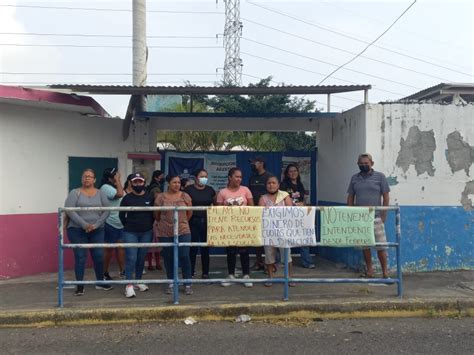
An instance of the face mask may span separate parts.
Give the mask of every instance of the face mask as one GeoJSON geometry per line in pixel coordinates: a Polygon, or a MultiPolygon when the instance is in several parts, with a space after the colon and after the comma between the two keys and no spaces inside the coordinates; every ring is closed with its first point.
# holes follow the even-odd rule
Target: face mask
{"type": "Polygon", "coordinates": [[[206,177],[201,177],[198,179],[200,184],[203,185],[207,185],[208,181],[208,178],[206,177]]]}
{"type": "Polygon", "coordinates": [[[359,168],[362,173],[368,173],[370,171],[371,167],[368,165],[359,165],[359,168]]]}
{"type": "Polygon", "coordinates": [[[255,164],[251,164],[251,170],[253,173],[257,172],[257,169],[255,164]]]}
{"type": "Polygon", "coordinates": [[[144,185],[140,185],[136,186],[132,185],[132,189],[137,193],[140,193],[144,191],[145,187],[144,185]]]}

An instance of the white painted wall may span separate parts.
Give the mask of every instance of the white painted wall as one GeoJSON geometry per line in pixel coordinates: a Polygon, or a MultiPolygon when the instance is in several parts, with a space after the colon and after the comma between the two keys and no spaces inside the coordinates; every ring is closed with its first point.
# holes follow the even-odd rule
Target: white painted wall
{"type": "Polygon", "coordinates": [[[33,108],[18,105],[0,104],[0,214],[48,213],[57,211],[58,207],[63,205],[68,191],[68,156],[74,156],[119,158],[119,170],[124,177],[131,168],[129,159],[127,165],[127,153],[134,150],[133,138],[125,142],[122,141],[122,120],[116,119],[85,116],[71,112],[33,108]]]}
{"type": "Polygon", "coordinates": [[[452,173],[446,157],[448,134],[456,130],[460,132],[464,140],[474,147],[474,105],[459,106],[453,105],[425,104],[377,104],[367,106],[366,116],[367,134],[367,149],[373,156],[375,163],[375,169],[384,172],[387,177],[397,178],[398,184],[391,186],[391,202],[406,205],[460,206],[461,195],[466,185],[467,181],[474,180],[474,164],[470,166],[469,177],[464,170],[452,173]],[[410,166],[406,173],[396,163],[400,148],[400,138],[406,139],[411,126],[417,126],[422,131],[433,130],[436,143],[433,164],[435,169],[434,176],[429,176],[427,172],[418,176],[413,164],[410,166]]]}
{"type": "Polygon", "coordinates": [[[318,156],[318,199],[321,201],[338,202],[342,203],[346,201],[347,195],[347,189],[351,176],[358,171],[357,160],[359,154],[365,152],[366,146],[365,105],[360,105],[344,113],[333,119],[326,119],[319,121],[319,128],[317,132],[318,156]]]}

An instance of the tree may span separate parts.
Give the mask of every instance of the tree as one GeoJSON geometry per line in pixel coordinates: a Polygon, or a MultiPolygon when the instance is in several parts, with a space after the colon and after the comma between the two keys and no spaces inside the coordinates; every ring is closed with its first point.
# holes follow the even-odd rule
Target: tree
{"type": "MultiPolygon", "coordinates": [[[[159,132],[158,141],[162,143],[163,148],[189,151],[196,150],[228,150],[237,146],[244,150],[269,151],[313,150],[316,146],[315,136],[308,135],[304,132],[188,132],[159,132]]],[[[315,111],[315,101],[283,95],[255,95],[249,96],[229,95],[203,96],[193,96],[193,112],[246,113],[260,114],[269,113],[302,113],[315,111]]],[[[175,112],[189,112],[191,105],[191,97],[183,96],[183,104],[176,107],[175,112]]],[[[272,78],[268,77],[255,84],[248,84],[254,87],[269,87],[272,78]]]]}

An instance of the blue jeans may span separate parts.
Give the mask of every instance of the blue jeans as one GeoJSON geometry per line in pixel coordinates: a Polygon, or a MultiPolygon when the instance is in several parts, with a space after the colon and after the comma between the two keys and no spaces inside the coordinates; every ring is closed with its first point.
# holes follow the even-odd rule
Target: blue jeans
{"type": "MultiPolygon", "coordinates": [[[[125,273],[127,280],[133,280],[133,273],[135,270],[135,280],[140,280],[142,277],[144,267],[145,259],[147,252],[148,248],[133,248],[125,248],[125,273]]],[[[122,238],[124,243],[151,243],[153,238],[152,230],[144,232],[136,232],[122,231],[122,238]]]]}
{"type": "MultiPolygon", "coordinates": [[[[66,229],[69,241],[73,244],[93,243],[95,244],[100,243],[104,243],[104,228],[99,228],[87,234],[83,228],[77,228],[71,227],[66,229]]],[[[75,264],[74,268],[76,280],[80,282],[84,280],[85,267],[87,259],[87,249],[83,248],[76,248],[73,249],[75,260],[75,264]]],[[[92,257],[96,279],[99,280],[103,280],[104,266],[103,262],[104,256],[103,248],[94,248],[89,250],[92,257]]]]}
{"type": "Polygon", "coordinates": [[[312,264],[314,264],[312,257],[310,253],[310,247],[306,246],[307,247],[300,247],[300,254],[302,263],[305,268],[307,268],[312,264]]]}
{"type": "MultiPolygon", "coordinates": [[[[179,246],[178,249],[178,267],[181,267],[182,271],[182,277],[185,279],[191,279],[192,277],[191,271],[190,250],[190,246],[179,246]]],[[[162,255],[163,255],[166,272],[168,279],[173,279],[174,258],[173,255],[173,247],[163,247],[162,255]]],[[[191,234],[184,234],[179,236],[179,242],[185,242],[187,243],[191,242],[191,234]]],[[[160,242],[167,243],[174,243],[174,237],[160,237],[160,242]]]]}

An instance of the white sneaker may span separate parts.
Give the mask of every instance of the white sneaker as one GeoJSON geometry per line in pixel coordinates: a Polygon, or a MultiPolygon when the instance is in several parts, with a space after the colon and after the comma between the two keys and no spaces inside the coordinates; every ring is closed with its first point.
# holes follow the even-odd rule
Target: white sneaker
{"type": "Polygon", "coordinates": [[[147,273],[145,268],[144,267],[142,274],[143,275],[145,275],[147,273]]]}
{"type": "Polygon", "coordinates": [[[139,290],[141,292],[145,292],[149,290],[149,287],[145,284],[136,284],[132,287],[134,287],[134,289],[139,290]]]}
{"type": "MultiPolygon", "coordinates": [[[[228,282],[223,282],[222,281],[221,286],[226,287],[230,286],[234,283],[228,282]]],[[[234,280],[235,278],[235,276],[234,275],[230,275],[225,279],[230,280],[234,280]]]]}
{"type": "MultiPolygon", "coordinates": [[[[244,285],[245,287],[249,288],[253,287],[253,283],[249,282],[245,282],[244,285]]],[[[245,275],[244,274],[243,279],[250,279],[250,276],[249,275],[245,275]]]]}
{"type": "Polygon", "coordinates": [[[173,294],[173,284],[169,284],[167,288],[166,289],[166,294],[173,294]]]}
{"type": "Polygon", "coordinates": [[[132,298],[136,296],[133,285],[127,285],[125,289],[125,296],[128,298],[132,298]]]}

